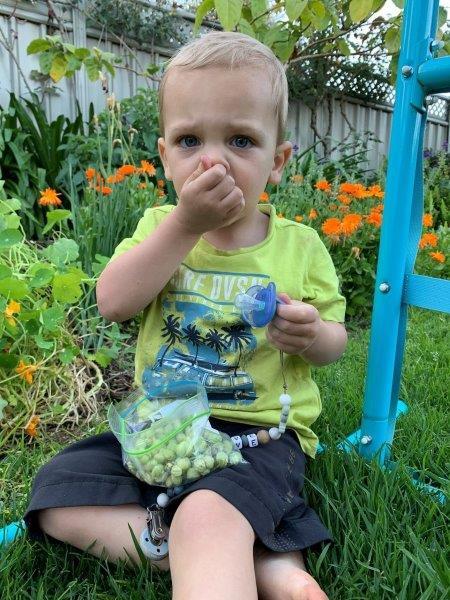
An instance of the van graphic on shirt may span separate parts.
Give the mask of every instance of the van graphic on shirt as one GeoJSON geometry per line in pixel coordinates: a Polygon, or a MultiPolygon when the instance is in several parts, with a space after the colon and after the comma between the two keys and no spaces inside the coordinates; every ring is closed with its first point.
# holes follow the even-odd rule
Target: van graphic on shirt
{"type": "Polygon", "coordinates": [[[239,311],[234,305],[234,299],[238,293],[244,293],[251,285],[264,284],[267,276],[238,273],[219,273],[215,271],[201,271],[190,269],[187,265],[182,264],[162,293],[162,311],[163,323],[160,334],[165,343],[158,351],[152,370],[163,370],[184,378],[197,380],[205,386],[210,402],[217,405],[232,404],[252,404],[257,396],[252,378],[244,366],[250,362],[256,349],[256,338],[250,326],[243,321],[239,311]]]}

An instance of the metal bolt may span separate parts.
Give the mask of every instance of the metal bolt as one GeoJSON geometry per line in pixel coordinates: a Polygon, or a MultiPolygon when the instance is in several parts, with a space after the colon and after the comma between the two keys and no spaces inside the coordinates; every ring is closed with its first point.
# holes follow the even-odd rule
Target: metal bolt
{"type": "Polygon", "coordinates": [[[388,293],[390,290],[390,286],[388,283],[384,282],[379,285],[379,290],[383,293],[388,293]]]}
{"type": "Polygon", "coordinates": [[[408,78],[412,75],[413,71],[413,67],[409,65],[404,65],[401,70],[402,74],[404,78],[408,78]]]}
{"type": "Polygon", "coordinates": [[[367,445],[371,443],[372,439],[372,437],[368,435],[365,435],[361,438],[360,443],[363,445],[367,445]]]}

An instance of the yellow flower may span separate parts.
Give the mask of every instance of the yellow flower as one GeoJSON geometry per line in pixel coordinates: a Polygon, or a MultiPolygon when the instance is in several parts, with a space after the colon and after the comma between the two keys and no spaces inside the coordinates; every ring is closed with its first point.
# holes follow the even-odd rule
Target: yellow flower
{"type": "Polygon", "coordinates": [[[29,420],[25,427],[24,428],[26,433],[31,437],[36,437],[37,435],[37,428],[40,422],[40,417],[37,415],[33,415],[29,420]]]}
{"type": "Polygon", "coordinates": [[[6,308],[4,312],[6,318],[10,324],[10,325],[15,326],[15,319],[13,315],[19,313],[21,309],[20,304],[14,301],[10,301],[6,308]]]}
{"type": "Polygon", "coordinates": [[[300,183],[303,181],[304,177],[300,174],[293,174],[290,179],[295,183],[300,183]]]}
{"type": "Polygon", "coordinates": [[[20,360],[19,365],[14,369],[19,375],[21,377],[30,385],[33,380],[33,373],[38,369],[37,365],[28,365],[23,362],[25,361],[20,360]]]}
{"type": "Polygon", "coordinates": [[[50,205],[55,206],[59,206],[63,203],[58,196],[61,195],[51,188],[47,188],[43,191],[40,191],[41,196],[39,200],[38,199],[38,204],[42,206],[48,206],[50,205]]]}
{"type": "Polygon", "coordinates": [[[303,216],[299,215],[296,215],[295,217],[295,221],[299,223],[303,221],[303,216]]]}
{"type": "Polygon", "coordinates": [[[313,208],[310,211],[309,215],[309,219],[312,220],[316,219],[318,215],[317,211],[313,208]]]}

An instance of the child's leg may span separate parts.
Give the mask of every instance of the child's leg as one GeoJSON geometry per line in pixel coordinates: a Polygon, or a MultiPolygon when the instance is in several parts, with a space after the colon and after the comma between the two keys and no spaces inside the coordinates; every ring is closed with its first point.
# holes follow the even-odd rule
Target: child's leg
{"type": "MultiPolygon", "coordinates": [[[[98,557],[103,554],[108,560],[114,562],[120,559],[128,561],[127,553],[138,564],[141,563],[128,527],[130,525],[137,540],[146,526],[147,511],[136,503],[116,506],[93,506],[52,508],[39,511],[38,516],[39,525],[43,531],[54,538],[84,550],[98,557]]],[[[168,558],[152,563],[152,564],[163,570],[168,570],[169,566],[168,558]]]]}
{"type": "Polygon", "coordinates": [[[206,598],[210,600],[225,600],[234,599],[257,600],[257,595],[253,557],[253,549],[255,537],[252,527],[242,514],[218,494],[209,490],[199,490],[192,493],[181,502],[171,523],[169,541],[169,551],[174,600],[195,600],[206,598]]]}
{"type": "Polygon", "coordinates": [[[254,558],[257,587],[260,600],[327,600],[328,598],[314,578],[307,573],[301,551],[282,553],[271,551],[258,544],[255,547],[254,558]]]}

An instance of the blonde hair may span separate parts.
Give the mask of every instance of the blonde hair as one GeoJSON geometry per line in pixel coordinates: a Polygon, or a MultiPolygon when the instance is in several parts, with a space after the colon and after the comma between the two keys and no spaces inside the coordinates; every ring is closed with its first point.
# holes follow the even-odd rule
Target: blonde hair
{"type": "Polygon", "coordinates": [[[282,64],[268,47],[257,40],[245,34],[234,32],[210,32],[180,48],[178,52],[168,61],[159,88],[159,121],[160,133],[164,138],[164,118],[163,114],[165,85],[170,71],[176,68],[191,70],[219,66],[231,69],[250,66],[262,69],[267,75],[271,86],[274,103],[274,116],[277,122],[277,144],[281,143],[284,139],[288,108],[288,86],[284,68],[282,64]]]}

